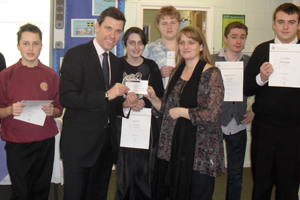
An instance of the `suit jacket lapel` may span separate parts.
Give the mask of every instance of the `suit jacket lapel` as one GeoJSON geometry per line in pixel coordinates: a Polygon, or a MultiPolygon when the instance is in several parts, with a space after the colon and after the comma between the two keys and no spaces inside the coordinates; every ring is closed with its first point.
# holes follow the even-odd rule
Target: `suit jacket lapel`
{"type": "Polygon", "coordinates": [[[104,80],[104,78],[102,68],[99,57],[93,43],[93,40],[88,43],[88,51],[89,49],[88,55],[90,58],[92,62],[91,64],[93,71],[94,69],[93,73],[95,73],[99,80],[100,84],[104,86],[105,85],[104,80]]]}
{"type": "MultiPolygon", "coordinates": [[[[88,43],[88,47],[89,51],[88,53],[92,61],[91,65],[95,71],[95,72],[99,78],[101,84],[105,85],[104,80],[104,78],[102,68],[99,57],[93,43],[93,40],[88,43]]],[[[121,81],[117,79],[120,77],[115,75],[121,72],[117,71],[119,70],[120,66],[118,66],[118,59],[114,54],[110,52],[109,54],[110,64],[110,84],[109,88],[111,88],[116,82],[121,81]]]]}

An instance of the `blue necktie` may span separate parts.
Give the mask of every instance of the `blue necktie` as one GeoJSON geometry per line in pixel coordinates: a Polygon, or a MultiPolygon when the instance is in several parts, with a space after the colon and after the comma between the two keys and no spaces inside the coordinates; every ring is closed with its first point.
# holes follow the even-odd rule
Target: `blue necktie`
{"type": "Polygon", "coordinates": [[[109,69],[108,60],[108,56],[107,52],[105,52],[101,55],[103,55],[102,66],[102,67],[104,78],[106,91],[110,90],[109,89],[109,69]]]}

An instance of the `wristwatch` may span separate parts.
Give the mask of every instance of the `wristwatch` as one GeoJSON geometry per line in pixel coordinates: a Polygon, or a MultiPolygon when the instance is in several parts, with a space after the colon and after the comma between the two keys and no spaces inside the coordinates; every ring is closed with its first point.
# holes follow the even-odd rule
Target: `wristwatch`
{"type": "Polygon", "coordinates": [[[108,94],[109,93],[105,92],[105,98],[109,99],[108,98],[108,94]]]}

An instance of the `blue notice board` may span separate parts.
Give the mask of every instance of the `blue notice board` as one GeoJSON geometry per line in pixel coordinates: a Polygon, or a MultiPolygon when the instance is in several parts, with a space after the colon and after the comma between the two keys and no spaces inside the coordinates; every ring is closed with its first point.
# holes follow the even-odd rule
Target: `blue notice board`
{"type": "MultiPolygon", "coordinates": [[[[53,68],[60,76],[60,65],[62,61],[62,58],[68,49],[69,49],[80,44],[86,43],[94,38],[94,30],[95,24],[92,23],[97,20],[100,14],[101,10],[110,6],[117,6],[125,15],[125,0],[66,0],[66,12],[65,35],[65,49],[61,49],[59,50],[53,49],[53,68]],[[79,24],[80,20],[87,23],[86,27],[77,27],[77,32],[72,30],[72,19],[75,24],[79,24]]],[[[115,54],[119,57],[124,55],[124,48],[122,44],[122,37],[118,43],[115,48],[115,54]]]]}

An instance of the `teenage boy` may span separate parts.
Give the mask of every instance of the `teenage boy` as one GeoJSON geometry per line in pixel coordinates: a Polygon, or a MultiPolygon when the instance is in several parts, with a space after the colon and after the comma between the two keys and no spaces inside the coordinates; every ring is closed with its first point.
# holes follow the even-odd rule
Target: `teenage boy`
{"type": "Polygon", "coordinates": [[[40,30],[37,26],[30,24],[22,25],[17,33],[18,41],[17,47],[21,54],[22,58],[15,64],[3,70],[0,74],[0,114],[2,130],[1,131],[1,137],[6,143],[5,147],[7,156],[7,166],[12,185],[12,191],[11,200],[23,199],[40,200],[47,200],[49,193],[53,168],[55,136],[58,132],[54,118],[61,116],[62,110],[59,100],[59,78],[56,72],[52,69],[42,64],[38,58],[42,48],[42,34],[40,30]],[[22,112],[25,106],[20,102],[23,100],[53,100],[52,104],[47,104],[43,105],[42,110],[46,113],[46,118],[43,126],[33,124],[15,119],[14,116],[19,116],[22,112]]]}
{"type": "Polygon", "coordinates": [[[176,8],[170,5],[171,6],[166,6],[161,8],[158,12],[156,16],[156,20],[157,26],[160,31],[163,37],[154,42],[148,43],[145,48],[142,55],[147,58],[155,61],[159,67],[163,80],[164,88],[166,88],[171,73],[175,66],[167,66],[167,59],[171,59],[171,63],[175,63],[175,52],[177,48],[177,44],[176,39],[180,26],[180,14],[176,8]],[[172,52],[174,56],[172,61],[172,56],[168,56],[168,52],[172,52]]]}
{"type": "Polygon", "coordinates": [[[252,107],[255,115],[252,125],[252,133],[251,156],[254,185],[253,190],[253,199],[270,199],[273,186],[276,185],[276,200],[288,200],[298,199],[298,194],[300,175],[300,107],[299,101],[300,97],[300,88],[278,87],[270,87],[268,84],[269,76],[273,73],[274,69],[269,62],[269,46],[271,43],[280,44],[300,44],[300,42],[297,37],[297,31],[300,27],[300,11],[297,6],[291,3],[284,3],[275,10],[273,16],[273,27],[276,33],[275,39],[263,43],[256,47],[245,70],[244,95],[249,96],[255,95],[255,101],[252,107]]]}
{"type": "MultiPolygon", "coordinates": [[[[116,115],[123,115],[122,105],[128,108],[127,101],[123,102],[123,98],[117,98],[128,92],[129,88],[122,84],[122,70],[120,61],[110,50],[119,42],[125,23],[125,15],[118,9],[113,7],[109,7],[101,13],[95,28],[96,37],[88,43],[77,46],[68,50],[65,55],[61,70],[60,97],[61,103],[66,109],[63,120],[63,126],[61,140],[61,156],[64,166],[65,193],[64,200],[102,200],[106,199],[113,161],[116,163],[119,144],[117,134],[116,115]]],[[[131,95],[139,101],[135,94],[131,95]]]]}
{"type": "MultiPolygon", "coordinates": [[[[241,198],[243,169],[245,154],[247,139],[247,133],[246,129],[248,123],[252,122],[254,114],[251,110],[247,110],[247,98],[245,95],[242,102],[224,102],[220,119],[222,127],[223,137],[226,143],[228,172],[226,196],[226,200],[237,200],[241,198]]],[[[242,54],[248,33],[248,28],[240,22],[232,22],[226,26],[223,37],[227,46],[223,47],[218,54],[213,54],[212,56],[215,62],[229,62],[242,61],[245,67],[248,62],[250,57],[242,54]]]]}

